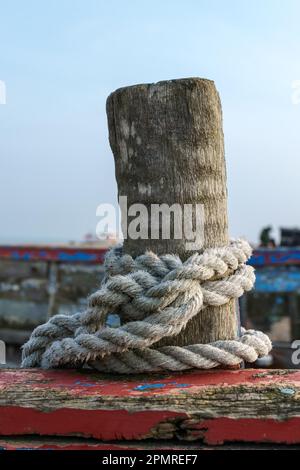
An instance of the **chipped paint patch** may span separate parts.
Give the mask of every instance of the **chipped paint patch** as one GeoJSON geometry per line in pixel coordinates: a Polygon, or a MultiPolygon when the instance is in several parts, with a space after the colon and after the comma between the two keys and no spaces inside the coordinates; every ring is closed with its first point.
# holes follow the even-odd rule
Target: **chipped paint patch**
{"type": "Polygon", "coordinates": [[[133,389],[133,390],[142,391],[152,389],[160,389],[165,387],[166,385],[167,384],[161,383],[155,384],[147,383],[145,384],[139,385],[134,388],[133,389]]]}
{"type": "Polygon", "coordinates": [[[285,388],[281,388],[279,389],[282,394],[290,396],[295,394],[295,390],[291,388],[283,387],[285,388]]]}
{"type": "Polygon", "coordinates": [[[185,383],[169,382],[167,383],[145,383],[137,386],[132,389],[134,390],[141,391],[145,391],[153,389],[162,389],[166,387],[177,388],[181,388],[190,387],[190,384],[185,383]]]}
{"type": "Polygon", "coordinates": [[[275,376],[280,376],[292,374],[296,373],[296,370],[293,370],[284,369],[280,370],[269,370],[265,372],[263,372],[257,373],[252,375],[253,378],[265,378],[275,376]]]}
{"type": "Polygon", "coordinates": [[[88,382],[76,381],[75,381],[74,385],[77,385],[85,387],[93,387],[97,386],[97,384],[88,382]]]}

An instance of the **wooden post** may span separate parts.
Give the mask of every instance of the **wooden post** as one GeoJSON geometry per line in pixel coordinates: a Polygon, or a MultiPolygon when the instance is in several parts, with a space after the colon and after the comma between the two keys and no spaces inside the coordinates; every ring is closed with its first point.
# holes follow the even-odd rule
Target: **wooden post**
{"type": "MultiPolygon", "coordinates": [[[[151,204],[181,204],[202,204],[204,208],[204,248],[220,246],[228,244],[227,197],[221,103],[213,81],[197,78],[187,78],[133,86],[118,89],[109,96],[107,102],[107,109],[110,144],[114,155],[119,197],[127,196],[128,207],[137,203],[147,206],[150,220],[151,204]]],[[[164,340],[158,345],[166,344],[183,345],[198,343],[205,343],[221,339],[231,339],[235,337],[237,329],[234,301],[225,306],[216,308],[208,307],[189,323],[184,331],[175,338],[164,340]]],[[[187,240],[183,234],[182,239],[126,239],[124,243],[124,251],[134,256],[138,255],[149,249],[158,254],[175,253],[184,259],[193,254],[185,248],[187,240]]],[[[128,225],[133,218],[122,213],[122,225],[128,225]]]]}

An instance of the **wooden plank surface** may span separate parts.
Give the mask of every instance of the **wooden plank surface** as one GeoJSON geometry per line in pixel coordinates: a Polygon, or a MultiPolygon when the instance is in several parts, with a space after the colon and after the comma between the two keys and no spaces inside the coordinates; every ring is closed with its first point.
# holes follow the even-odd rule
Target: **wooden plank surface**
{"type": "Polygon", "coordinates": [[[53,437],[44,438],[24,437],[23,438],[7,437],[0,439],[0,450],[68,450],[98,450],[103,451],[107,450],[114,451],[125,451],[146,450],[150,451],[157,450],[165,451],[172,450],[178,451],[183,450],[200,450],[207,447],[197,443],[187,443],[175,441],[171,441],[167,442],[163,441],[159,443],[157,441],[153,442],[143,441],[122,441],[103,442],[92,439],[85,439],[73,437],[72,438],[60,437],[61,438],[53,437]]]}
{"type": "Polygon", "coordinates": [[[1,369],[0,374],[0,436],[23,436],[27,435],[46,436],[77,436],[105,441],[111,440],[176,439],[191,441],[198,440],[211,446],[229,442],[254,442],[300,444],[300,371],[288,370],[251,370],[196,372],[178,374],[131,377],[114,377],[92,372],[70,370],[66,371],[21,370],[1,369]]]}
{"type": "Polygon", "coordinates": [[[190,453],[211,450],[299,450],[300,445],[268,444],[259,444],[235,443],[219,446],[205,445],[198,441],[190,442],[174,440],[168,441],[151,441],[147,440],[133,441],[110,441],[102,442],[94,439],[71,437],[48,437],[38,438],[30,436],[31,437],[12,437],[0,438],[0,450],[53,450],[106,451],[139,451],[156,452],[159,456],[159,452],[166,452],[169,454],[170,451],[182,453],[182,451],[190,453]]]}

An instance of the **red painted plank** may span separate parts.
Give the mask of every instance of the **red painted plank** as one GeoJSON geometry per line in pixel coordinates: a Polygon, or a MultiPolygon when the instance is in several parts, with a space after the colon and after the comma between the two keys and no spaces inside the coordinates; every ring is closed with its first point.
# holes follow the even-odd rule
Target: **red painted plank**
{"type": "Polygon", "coordinates": [[[41,390],[46,389],[67,391],[73,395],[130,397],[128,396],[150,396],[154,394],[162,396],[172,394],[180,394],[184,391],[195,392],[202,387],[229,385],[239,385],[288,383],[292,382],[300,386],[300,370],[280,371],[275,373],[271,370],[250,369],[238,370],[226,370],[194,371],[169,375],[152,374],[152,376],[128,377],[121,376],[117,377],[88,371],[82,372],[74,370],[10,369],[0,371],[0,391],[9,385],[14,386],[20,385],[41,390]]]}
{"type": "Polygon", "coordinates": [[[204,443],[212,445],[222,444],[225,442],[246,442],[269,443],[277,443],[296,444],[300,442],[300,417],[298,418],[292,418],[285,421],[279,421],[275,419],[243,419],[219,418],[217,419],[205,420],[197,426],[199,430],[203,429],[204,443]]]}
{"type": "Polygon", "coordinates": [[[30,408],[15,407],[10,406],[6,407],[2,407],[0,413],[1,422],[0,435],[24,435],[33,434],[42,435],[60,435],[64,436],[75,435],[83,437],[91,437],[102,440],[129,440],[145,438],[150,433],[153,428],[161,423],[173,418],[184,418],[188,416],[183,413],[178,413],[170,411],[156,410],[129,412],[125,410],[90,410],[72,409],[64,408],[46,413],[30,408]]]}
{"type": "Polygon", "coordinates": [[[49,450],[72,451],[76,450],[83,451],[101,451],[108,450],[112,451],[125,450],[140,450],[143,448],[138,446],[132,447],[125,444],[103,443],[102,442],[96,443],[85,442],[77,443],[66,443],[62,441],[61,443],[57,442],[53,443],[52,441],[46,443],[44,442],[29,442],[25,441],[12,442],[8,440],[0,440],[0,450],[8,450],[12,451],[21,450],[49,450]]]}
{"type": "MultiPolygon", "coordinates": [[[[47,414],[28,408],[9,407],[1,409],[1,426],[0,435],[29,435],[52,436],[70,436],[75,435],[88,438],[94,438],[103,441],[114,440],[119,441],[152,438],[151,431],[161,423],[166,423],[170,419],[177,419],[188,420],[188,414],[165,411],[159,411],[153,410],[131,413],[124,410],[89,410],[67,409],[57,410],[47,414]]],[[[203,420],[193,425],[189,437],[200,440],[209,445],[218,445],[228,442],[286,443],[287,444],[295,444],[300,443],[300,417],[282,421],[274,419],[262,419],[256,418],[246,419],[218,418],[203,420]]]]}
{"type": "Polygon", "coordinates": [[[93,372],[52,370],[9,370],[0,370],[0,435],[78,436],[103,440],[134,440],[150,438],[165,439],[175,438],[200,440],[209,445],[216,445],[228,442],[258,442],[295,444],[300,442],[300,371],[244,370],[195,372],[147,377],[113,377],[93,372]]]}
{"type": "MultiPolygon", "coordinates": [[[[255,444],[235,443],[227,445],[217,445],[213,446],[204,444],[197,442],[170,441],[166,442],[150,441],[140,441],[106,442],[102,442],[91,439],[82,439],[74,437],[70,438],[56,437],[42,438],[29,437],[27,438],[17,437],[15,438],[7,437],[0,440],[0,450],[58,450],[62,451],[67,450],[88,450],[103,451],[107,450],[112,451],[130,451],[143,450],[148,452],[167,451],[174,451],[178,452],[183,451],[191,451],[224,450],[277,450],[290,448],[285,445],[263,444],[255,444]]],[[[299,450],[299,446],[293,446],[293,449],[299,450]]]]}
{"type": "Polygon", "coordinates": [[[103,451],[107,450],[112,451],[126,451],[145,450],[149,451],[158,450],[174,450],[178,451],[183,450],[207,450],[198,446],[182,443],[179,447],[178,443],[171,443],[163,445],[149,446],[148,444],[138,443],[132,444],[124,442],[114,443],[96,442],[82,439],[81,442],[65,442],[63,438],[60,438],[61,442],[50,439],[45,442],[39,442],[34,440],[30,441],[24,441],[20,440],[14,442],[8,439],[4,440],[0,440],[0,450],[55,450],[66,451],[70,450],[89,451],[103,451]]]}

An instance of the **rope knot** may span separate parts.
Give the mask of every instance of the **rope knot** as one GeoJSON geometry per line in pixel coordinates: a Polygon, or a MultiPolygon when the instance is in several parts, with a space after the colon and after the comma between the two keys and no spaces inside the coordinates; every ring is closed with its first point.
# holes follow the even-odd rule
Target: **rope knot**
{"type": "Polygon", "coordinates": [[[152,346],[163,338],[178,335],[192,318],[207,306],[221,306],[238,297],[253,287],[255,280],[253,268],[245,264],[251,255],[251,246],[245,240],[235,240],[227,247],[206,249],[202,254],[196,253],[183,263],[178,256],[170,255],[158,256],[150,251],[134,259],[128,255],[123,255],[120,246],[107,253],[105,264],[106,275],[100,289],[89,297],[87,311],[73,315],[55,315],[47,323],[36,328],[28,341],[23,347],[23,358],[22,367],[34,367],[39,366],[44,368],[87,365],[106,372],[123,373],[131,373],[170,370],[175,371],[193,368],[207,369],[219,366],[232,366],[244,361],[253,362],[259,357],[268,354],[271,348],[271,342],[265,334],[251,330],[246,331],[242,329],[241,337],[230,340],[218,341],[208,344],[196,344],[183,347],[169,346],[153,349],[152,346]],[[116,313],[120,316],[121,326],[113,329],[105,324],[109,313],[116,313]]]}

